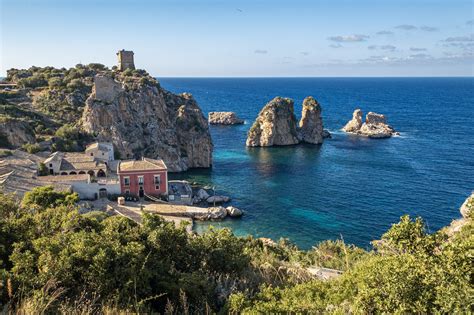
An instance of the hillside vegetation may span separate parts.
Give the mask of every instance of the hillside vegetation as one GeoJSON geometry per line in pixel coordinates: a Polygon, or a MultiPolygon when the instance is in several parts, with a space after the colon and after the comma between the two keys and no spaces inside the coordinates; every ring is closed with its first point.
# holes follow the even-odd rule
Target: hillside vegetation
{"type": "Polygon", "coordinates": [[[275,243],[261,239],[235,237],[228,229],[214,229],[201,235],[192,235],[155,215],[144,214],[142,226],[120,216],[109,216],[101,212],[92,212],[81,216],[76,208],[77,194],[55,192],[51,187],[41,187],[25,195],[21,203],[7,195],[0,195],[0,302],[4,311],[15,313],[62,313],[66,314],[159,312],[169,314],[260,313],[468,313],[473,309],[472,264],[474,239],[471,218],[467,220],[461,229],[449,238],[444,231],[428,235],[424,222],[419,218],[402,217],[399,223],[393,225],[369,251],[345,244],[341,241],[324,241],[308,251],[302,251],[285,240],[275,243]],[[343,270],[343,275],[333,280],[323,281],[314,278],[305,267],[314,265],[343,270]]]}
{"type": "Polygon", "coordinates": [[[45,145],[53,151],[57,150],[66,151],[79,151],[83,149],[85,144],[95,137],[82,131],[80,121],[85,105],[85,101],[92,91],[94,76],[98,74],[105,74],[115,78],[131,90],[141,84],[147,84],[159,86],[156,80],[143,70],[128,70],[120,72],[114,67],[110,69],[101,64],[94,63],[86,65],[79,64],[69,69],[63,68],[59,69],[52,67],[31,67],[27,69],[11,69],[7,71],[6,82],[17,84],[17,88],[12,89],[0,90],[0,121],[9,123],[11,130],[0,128],[0,147],[7,148],[19,147],[18,143],[12,143],[6,138],[10,132],[15,132],[18,127],[25,135],[20,142],[33,144],[48,141],[53,141],[45,145]],[[65,127],[69,132],[63,133],[65,127]]]}

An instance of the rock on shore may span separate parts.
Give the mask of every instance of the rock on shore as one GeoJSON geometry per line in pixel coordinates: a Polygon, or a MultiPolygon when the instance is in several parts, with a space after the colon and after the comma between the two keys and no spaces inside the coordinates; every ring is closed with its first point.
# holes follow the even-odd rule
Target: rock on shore
{"type": "Polygon", "coordinates": [[[370,138],[386,138],[390,137],[394,135],[400,134],[394,130],[394,128],[387,124],[385,116],[381,114],[370,112],[366,115],[366,119],[364,123],[362,123],[362,112],[360,109],[356,109],[353,114],[353,118],[343,127],[343,131],[360,135],[366,136],[370,138]]]}
{"type": "Polygon", "coordinates": [[[302,142],[314,144],[318,144],[322,143],[324,138],[330,137],[329,133],[323,129],[323,124],[321,116],[321,107],[317,101],[312,97],[307,97],[303,103],[302,116],[298,127],[294,111],[294,101],[288,98],[276,97],[264,106],[253,125],[249,130],[246,145],[252,147],[263,146],[261,147],[272,146],[278,146],[298,144],[302,142]]]}
{"type": "Polygon", "coordinates": [[[176,95],[164,90],[158,84],[143,83],[139,81],[126,84],[106,75],[98,75],[95,79],[93,90],[86,102],[81,122],[85,131],[96,135],[98,141],[112,141],[123,159],[145,156],[164,159],[170,171],[184,171],[190,168],[201,167],[210,167],[212,163],[212,153],[213,147],[208,124],[201,110],[191,95],[186,93],[180,95],[176,95]]]}
{"type": "Polygon", "coordinates": [[[210,112],[208,115],[208,122],[211,124],[230,125],[243,124],[244,120],[238,118],[236,114],[233,112],[210,112]]]}

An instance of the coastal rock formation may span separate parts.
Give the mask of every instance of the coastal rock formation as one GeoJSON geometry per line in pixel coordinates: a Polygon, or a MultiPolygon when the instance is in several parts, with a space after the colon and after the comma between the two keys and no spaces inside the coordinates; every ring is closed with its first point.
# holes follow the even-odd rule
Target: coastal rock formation
{"type": "Polygon", "coordinates": [[[343,131],[348,132],[357,132],[361,128],[363,123],[362,122],[363,113],[362,112],[360,109],[356,109],[353,113],[353,118],[343,127],[343,131]]]}
{"type": "Polygon", "coordinates": [[[386,119],[384,115],[372,112],[369,112],[366,116],[366,120],[362,125],[362,112],[360,109],[356,109],[353,114],[353,118],[343,127],[343,131],[360,135],[366,136],[370,138],[386,138],[399,134],[391,126],[386,123],[386,119]]]}
{"type": "Polygon", "coordinates": [[[321,116],[321,106],[312,96],[305,98],[303,103],[302,116],[298,127],[294,111],[294,104],[293,100],[286,98],[276,97],[266,105],[260,112],[255,122],[249,131],[246,143],[247,146],[256,147],[254,146],[293,145],[303,142],[313,144],[321,144],[324,138],[330,138],[330,133],[323,129],[323,124],[321,116]]]}
{"type": "Polygon", "coordinates": [[[460,208],[460,212],[462,216],[462,218],[455,220],[452,221],[450,225],[444,228],[444,230],[448,236],[452,236],[456,233],[460,231],[463,227],[471,222],[472,216],[472,214],[474,210],[474,191],[464,202],[461,206],[460,208]]]}
{"type": "Polygon", "coordinates": [[[32,129],[28,123],[19,119],[0,118],[0,147],[9,147],[16,148],[28,143],[35,143],[35,138],[34,133],[32,129]]]}
{"type": "Polygon", "coordinates": [[[299,137],[302,142],[313,144],[319,144],[323,142],[324,135],[322,118],[321,117],[321,107],[317,101],[313,97],[309,96],[303,100],[302,117],[299,123],[299,137]]]}
{"type": "Polygon", "coordinates": [[[211,204],[216,203],[224,203],[230,201],[230,198],[226,196],[214,195],[216,196],[211,196],[206,199],[207,203],[211,204]]]}
{"type": "Polygon", "coordinates": [[[208,208],[206,212],[197,214],[194,217],[194,219],[199,220],[205,221],[206,220],[220,220],[224,219],[227,215],[227,209],[221,206],[216,206],[218,207],[212,207],[208,208]]]}
{"type": "Polygon", "coordinates": [[[227,214],[231,217],[239,217],[243,215],[243,211],[235,207],[231,206],[230,206],[226,208],[227,212],[227,214]]]}
{"type": "Polygon", "coordinates": [[[239,124],[243,124],[244,120],[238,118],[236,114],[233,112],[210,112],[208,115],[208,120],[210,124],[232,125],[239,124]]]}
{"type": "Polygon", "coordinates": [[[276,97],[264,106],[253,125],[249,130],[246,145],[251,147],[262,146],[289,145],[298,144],[299,142],[296,123],[296,118],[294,114],[294,101],[288,98],[276,97]]]}
{"type": "Polygon", "coordinates": [[[193,97],[189,94],[176,95],[166,91],[156,84],[139,80],[135,82],[120,82],[108,75],[97,75],[95,79],[93,90],[86,102],[81,121],[84,130],[95,135],[99,141],[112,141],[122,158],[134,158],[142,156],[164,159],[170,171],[184,171],[190,168],[203,167],[210,167],[212,163],[212,154],[213,146],[207,122],[193,97]]]}
{"type": "Polygon", "coordinates": [[[464,219],[466,219],[472,217],[474,209],[474,192],[473,192],[470,197],[468,197],[462,205],[460,209],[460,212],[464,219]]]}

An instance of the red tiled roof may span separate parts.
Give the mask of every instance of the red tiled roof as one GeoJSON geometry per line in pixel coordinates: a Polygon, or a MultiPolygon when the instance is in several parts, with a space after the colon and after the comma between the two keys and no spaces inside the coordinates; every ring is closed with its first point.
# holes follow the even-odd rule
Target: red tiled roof
{"type": "Polygon", "coordinates": [[[159,159],[159,160],[156,159],[144,158],[141,160],[134,160],[124,161],[120,162],[118,170],[118,172],[140,171],[155,170],[167,170],[167,168],[163,160],[159,159]]]}

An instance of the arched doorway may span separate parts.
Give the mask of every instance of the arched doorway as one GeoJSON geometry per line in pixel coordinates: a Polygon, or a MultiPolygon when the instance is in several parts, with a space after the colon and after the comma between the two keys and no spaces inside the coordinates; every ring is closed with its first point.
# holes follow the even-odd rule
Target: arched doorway
{"type": "Polygon", "coordinates": [[[100,188],[99,191],[99,198],[107,198],[107,192],[106,188],[100,188]]]}
{"type": "Polygon", "coordinates": [[[106,175],[104,171],[105,170],[99,169],[97,173],[97,177],[105,177],[106,175]]]}
{"type": "Polygon", "coordinates": [[[95,176],[95,174],[93,170],[90,170],[86,173],[89,174],[91,176],[95,176]]]}
{"type": "Polygon", "coordinates": [[[144,197],[144,190],[142,186],[140,186],[139,189],[139,197],[144,197]]]}
{"type": "Polygon", "coordinates": [[[67,172],[61,172],[60,176],[61,175],[67,175],[67,172]]]}
{"type": "Polygon", "coordinates": [[[70,175],[76,175],[78,174],[74,171],[73,171],[68,174],[70,175]]]}
{"type": "Polygon", "coordinates": [[[86,174],[86,172],[84,171],[79,171],[78,175],[79,174],[86,174]]]}

